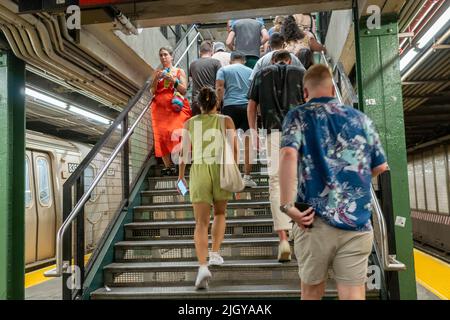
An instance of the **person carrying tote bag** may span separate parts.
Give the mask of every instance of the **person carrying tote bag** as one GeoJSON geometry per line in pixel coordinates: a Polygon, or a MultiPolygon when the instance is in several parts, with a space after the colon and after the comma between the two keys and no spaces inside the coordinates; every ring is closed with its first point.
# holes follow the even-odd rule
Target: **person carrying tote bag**
{"type": "MultiPolygon", "coordinates": [[[[232,157],[237,159],[237,141],[234,123],[230,117],[223,116],[218,114],[219,101],[213,88],[203,86],[196,98],[198,104],[201,110],[201,114],[193,117],[185,123],[182,139],[182,147],[180,158],[179,174],[177,186],[182,182],[187,188],[188,184],[185,179],[185,170],[191,154],[192,161],[189,177],[189,195],[193,208],[196,224],[194,234],[194,240],[199,267],[195,285],[196,289],[206,289],[212,276],[207,265],[222,265],[224,261],[220,254],[220,248],[225,235],[227,203],[233,198],[233,193],[221,188],[222,150],[224,146],[223,131],[229,130],[232,157]],[[210,225],[211,206],[214,211],[214,220],[211,227],[211,238],[212,242],[211,251],[209,251],[208,233],[210,225]],[[215,137],[209,140],[208,137],[215,137]]],[[[236,164],[234,158],[232,163],[236,164]]]]}
{"type": "MultiPolygon", "coordinates": [[[[239,168],[234,158],[234,154],[229,141],[226,128],[225,121],[225,116],[221,116],[221,129],[223,138],[223,142],[222,155],[220,167],[220,185],[221,189],[232,192],[238,192],[242,191],[245,187],[239,168]]],[[[236,157],[239,159],[239,156],[236,157]]]]}

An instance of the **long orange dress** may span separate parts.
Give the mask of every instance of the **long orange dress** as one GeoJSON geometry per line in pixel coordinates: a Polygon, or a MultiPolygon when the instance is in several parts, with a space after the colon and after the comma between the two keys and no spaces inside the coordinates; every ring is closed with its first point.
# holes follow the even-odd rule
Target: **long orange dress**
{"type": "MultiPolygon", "coordinates": [[[[172,102],[173,94],[175,90],[172,83],[164,79],[158,81],[156,90],[151,105],[151,113],[154,136],[155,157],[162,157],[171,153],[175,146],[180,143],[181,137],[172,142],[172,133],[177,129],[181,129],[186,121],[192,116],[192,114],[188,99],[184,98],[184,106],[180,112],[173,111],[172,102]]],[[[176,77],[180,80],[180,69],[174,67],[171,72],[176,72],[176,77]]]]}

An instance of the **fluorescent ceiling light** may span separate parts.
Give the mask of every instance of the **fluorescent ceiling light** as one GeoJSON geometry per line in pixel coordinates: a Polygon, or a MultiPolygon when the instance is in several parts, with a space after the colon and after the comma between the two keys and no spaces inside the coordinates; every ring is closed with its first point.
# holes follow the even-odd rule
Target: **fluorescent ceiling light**
{"type": "Polygon", "coordinates": [[[81,115],[96,121],[103,124],[108,125],[112,122],[111,121],[103,117],[90,112],[77,107],[71,105],[68,110],[77,114],[81,115]]]}
{"type": "Polygon", "coordinates": [[[65,103],[52,97],[46,95],[29,88],[26,88],[25,91],[26,95],[28,95],[38,100],[40,100],[48,104],[62,108],[66,109],[68,105],[65,103]]]}
{"type": "Polygon", "coordinates": [[[428,44],[443,27],[447,24],[450,19],[450,6],[439,18],[428,30],[418,41],[418,48],[422,49],[423,48],[428,44]]]}
{"type": "Polygon", "coordinates": [[[401,58],[400,63],[400,71],[402,71],[405,67],[409,65],[412,60],[416,57],[418,53],[414,49],[410,49],[407,54],[406,54],[401,58]]]}
{"type": "Polygon", "coordinates": [[[41,93],[27,87],[25,90],[26,95],[30,96],[45,103],[65,109],[69,111],[86,117],[90,119],[106,125],[110,125],[111,121],[101,116],[85,110],[71,105],[70,106],[66,103],[49,96],[41,93]]]}

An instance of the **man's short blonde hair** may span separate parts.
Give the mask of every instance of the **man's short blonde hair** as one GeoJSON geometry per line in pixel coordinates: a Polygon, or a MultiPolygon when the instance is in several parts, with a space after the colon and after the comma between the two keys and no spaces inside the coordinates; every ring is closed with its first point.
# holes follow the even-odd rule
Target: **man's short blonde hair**
{"type": "Polygon", "coordinates": [[[312,66],[311,66],[305,74],[303,80],[304,86],[309,88],[313,88],[325,85],[332,85],[332,74],[330,68],[322,64],[316,64],[312,66]]]}

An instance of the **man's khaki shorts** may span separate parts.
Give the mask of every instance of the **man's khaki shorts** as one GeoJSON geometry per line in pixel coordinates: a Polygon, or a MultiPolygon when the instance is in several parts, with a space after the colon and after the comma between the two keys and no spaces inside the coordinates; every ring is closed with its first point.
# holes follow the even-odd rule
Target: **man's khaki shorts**
{"type": "Polygon", "coordinates": [[[313,228],[306,230],[301,229],[296,223],[293,228],[295,254],[298,262],[300,279],[303,283],[311,285],[317,285],[327,280],[329,267],[332,268],[336,282],[341,284],[353,286],[365,284],[367,278],[368,264],[368,258],[372,250],[373,236],[373,231],[365,232],[343,230],[331,226],[327,224],[320,218],[316,217],[313,224],[313,228]]]}

